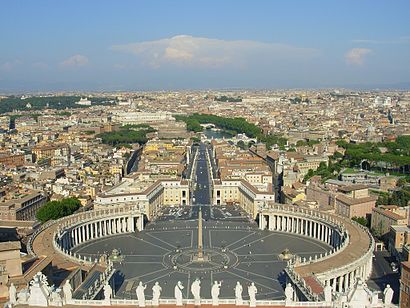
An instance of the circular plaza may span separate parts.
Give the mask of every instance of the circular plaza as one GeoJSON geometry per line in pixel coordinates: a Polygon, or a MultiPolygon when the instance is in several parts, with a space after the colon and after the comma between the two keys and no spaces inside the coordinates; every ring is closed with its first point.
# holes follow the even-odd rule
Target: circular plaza
{"type": "MultiPolygon", "coordinates": [[[[211,287],[214,281],[222,281],[220,298],[233,298],[236,283],[240,282],[244,287],[254,282],[258,290],[257,299],[262,300],[284,299],[283,285],[285,281],[283,271],[287,265],[287,259],[283,257],[283,251],[289,251],[291,256],[307,260],[319,255],[329,254],[333,248],[328,244],[306,236],[282,232],[263,230],[242,211],[235,207],[202,206],[203,216],[202,236],[203,246],[203,258],[200,262],[196,258],[198,251],[198,205],[192,207],[165,208],[161,216],[145,226],[144,230],[111,235],[85,241],[72,248],[72,253],[87,260],[94,260],[104,255],[111,259],[117,272],[113,279],[116,289],[115,298],[136,299],[136,288],[140,281],[150,289],[157,281],[161,285],[163,298],[173,298],[175,286],[179,280],[184,286],[184,298],[188,299],[192,298],[189,287],[196,278],[201,279],[201,298],[211,298],[211,287]]],[[[151,298],[149,290],[146,299],[151,298]]]]}

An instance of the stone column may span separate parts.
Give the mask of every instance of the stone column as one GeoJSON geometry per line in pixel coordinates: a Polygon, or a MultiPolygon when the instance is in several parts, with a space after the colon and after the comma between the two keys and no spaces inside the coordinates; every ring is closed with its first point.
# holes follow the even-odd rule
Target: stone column
{"type": "Polygon", "coordinates": [[[344,276],[344,291],[346,292],[349,286],[349,273],[346,273],[344,276]]]}
{"type": "Polygon", "coordinates": [[[144,216],[142,215],[141,214],[139,219],[140,221],[140,229],[138,230],[142,231],[144,228],[144,216]]]}
{"type": "Polygon", "coordinates": [[[339,276],[339,287],[338,285],[339,289],[338,291],[341,292],[343,291],[343,284],[344,280],[343,279],[343,275],[339,276]]]}
{"type": "Polygon", "coordinates": [[[121,233],[121,229],[120,218],[117,218],[116,222],[117,226],[116,227],[117,233],[121,233]]]}
{"type": "Polygon", "coordinates": [[[312,222],[313,221],[309,220],[309,234],[308,234],[311,238],[313,234],[313,227],[312,222]]]}
{"type": "Polygon", "coordinates": [[[313,221],[313,238],[316,238],[314,239],[318,238],[317,229],[317,223],[313,221]]]}
{"type": "Polygon", "coordinates": [[[127,228],[127,226],[126,217],[123,217],[122,219],[122,223],[123,231],[124,233],[128,231],[127,228]]]}
{"type": "Polygon", "coordinates": [[[349,288],[350,288],[354,285],[355,277],[355,271],[351,271],[353,272],[350,272],[349,283],[349,288]]]}
{"type": "Polygon", "coordinates": [[[332,288],[335,293],[336,291],[337,283],[337,279],[335,278],[333,278],[332,284],[332,288]]]}
{"type": "Polygon", "coordinates": [[[81,242],[80,241],[80,233],[79,228],[78,226],[75,230],[76,242],[78,246],[81,242]]]}

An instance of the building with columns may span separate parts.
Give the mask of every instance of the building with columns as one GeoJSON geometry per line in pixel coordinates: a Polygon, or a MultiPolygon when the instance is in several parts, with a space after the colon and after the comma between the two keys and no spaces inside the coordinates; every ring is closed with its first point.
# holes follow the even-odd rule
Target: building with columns
{"type": "Polygon", "coordinates": [[[325,286],[330,285],[335,292],[347,292],[359,278],[365,281],[370,277],[374,245],[374,240],[367,229],[352,221],[339,216],[296,207],[274,204],[261,209],[259,213],[259,228],[278,232],[293,233],[322,241],[334,248],[330,254],[318,255],[309,260],[297,258],[288,264],[286,271],[289,280],[294,285],[298,298],[302,300],[313,300],[321,297],[325,286]]]}
{"type": "Polygon", "coordinates": [[[212,204],[218,205],[237,204],[243,208],[249,215],[255,219],[258,213],[260,207],[261,207],[268,202],[274,202],[275,198],[275,194],[271,192],[260,191],[244,179],[238,180],[213,180],[212,204]]]}
{"type": "Polygon", "coordinates": [[[116,207],[126,205],[134,206],[143,211],[149,220],[150,220],[158,214],[162,206],[172,206],[170,205],[184,206],[190,204],[190,195],[189,184],[187,180],[164,180],[151,181],[153,180],[142,181],[136,178],[126,178],[123,182],[98,196],[97,197],[95,203],[95,208],[100,209],[116,207]]]}

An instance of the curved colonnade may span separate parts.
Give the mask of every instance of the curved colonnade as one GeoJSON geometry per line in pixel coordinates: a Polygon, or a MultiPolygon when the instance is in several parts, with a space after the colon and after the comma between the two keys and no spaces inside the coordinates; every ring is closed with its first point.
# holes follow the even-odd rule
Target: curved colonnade
{"type": "Polygon", "coordinates": [[[318,211],[290,206],[276,204],[274,206],[262,209],[259,215],[259,228],[273,231],[290,233],[324,242],[332,247],[331,251],[313,257],[308,260],[297,257],[289,263],[286,272],[292,282],[301,292],[300,296],[310,300],[317,300],[322,294],[324,286],[329,285],[336,292],[345,292],[355,284],[358,277],[365,281],[370,277],[372,266],[372,259],[374,248],[374,239],[366,228],[349,219],[331,214],[326,214],[318,211]],[[309,278],[313,278],[315,283],[309,283],[309,278]]]}
{"type": "Polygon", "coordinates": [[[73,253],[72,249],[85,242],[113,235],[125,233],[130,233],[143,230],[144,226],[144,214],[130,206],[122,206],[106,209],[102,209],[79,213],[45,224],[42,228],[32,235],[28,244],[28,250],[32,255],[36,255],[33,247],[33,243],[37,235],[49,228],[55,227],[52,238],[52,244],[55,251],[61,254],[66,258],[76,263],[87,264],[92,264],[98,261],[97,259],[92,260],[91,257],[82,256],[77,253],[73,253]]]}
{"type": "MultiPolygon", "coordinates": [[[[329,284],[335,292],[345,292],[355,284],[357,277],[367,281],[371,272],[374,241],[367,229],[352,221],[336,215],[322,213],[317,211],[290,206],[275,204],[275,205],[263,208],[259,214],[259,227],[270,231],[290,233],[324,242],[332,248],[327,252],[308,259],[298,257],[288,262],[288,266],[285,270],[289,280],[294,284],[296,296],[299,300],[318,300],[323,299],[323,287],[329,284]],[[313,278],[319,288],[315,288],[309,278],[313,278]]],[[[54,228],[52,239],[54,250],[64,257],[76,263],[85,264],[93,264],[98,261],[72,252],[73,248],[85,242],[117,234],[128,233],[144,230],[144,214],[130,206],[123,206],[80,213],[57,220],[46,224],[32,236],[28,244],[28,250],[33,254],[32,244],[35,237],[40,233],[48,229],[54,228]]]]}

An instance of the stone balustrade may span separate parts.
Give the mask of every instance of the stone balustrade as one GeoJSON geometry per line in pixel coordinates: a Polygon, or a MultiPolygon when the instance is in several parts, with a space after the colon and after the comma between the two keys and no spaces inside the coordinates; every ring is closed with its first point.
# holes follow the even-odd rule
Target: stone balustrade
{"type": "Polygon", "coordinates": [[[293,281],[298,281],[299,287],[303,288],[305,293],[312,292],[304,282],[304,277],[314,276],[323,288],[328,283],[336,292],[345,292],[354,285],[356,279],[360,278],[365,281],[369,278],[372,267],[372,259],[374,248],[374,239],[366,228],[348,219],[336,215],[323,213],[313,210],[284,205],[275,204],[271,206],[262,208],[259,214],[259,229],[267,229],[272,231],[290,233],[318,240],[329,245],[332,249],[327,253],[314,256],[308,259],[295,258],[289,265],[286,271],[288,275],[292,275],[293,281]]]}
{"type": "Polygon", "coordinates": [[[54,250],[73,262],[83,264],[92,264],[97,262],[89,257],[82,256],[77,253],[73,253],[72,249],[77,246],[88,241],[118,234],[135,232],[137,230],[142,230],[144,226],[144,214],[130,206],[123,206],[121,207],[115,207],[107,209],[101,209],[79,213],[53,221],[47,222],[30,237],[27,247],[28,251],[31,255],[35,255],[32,246],[35,239],[40,233],[49,228],[54,227],[52,242],[54,250]]]}

